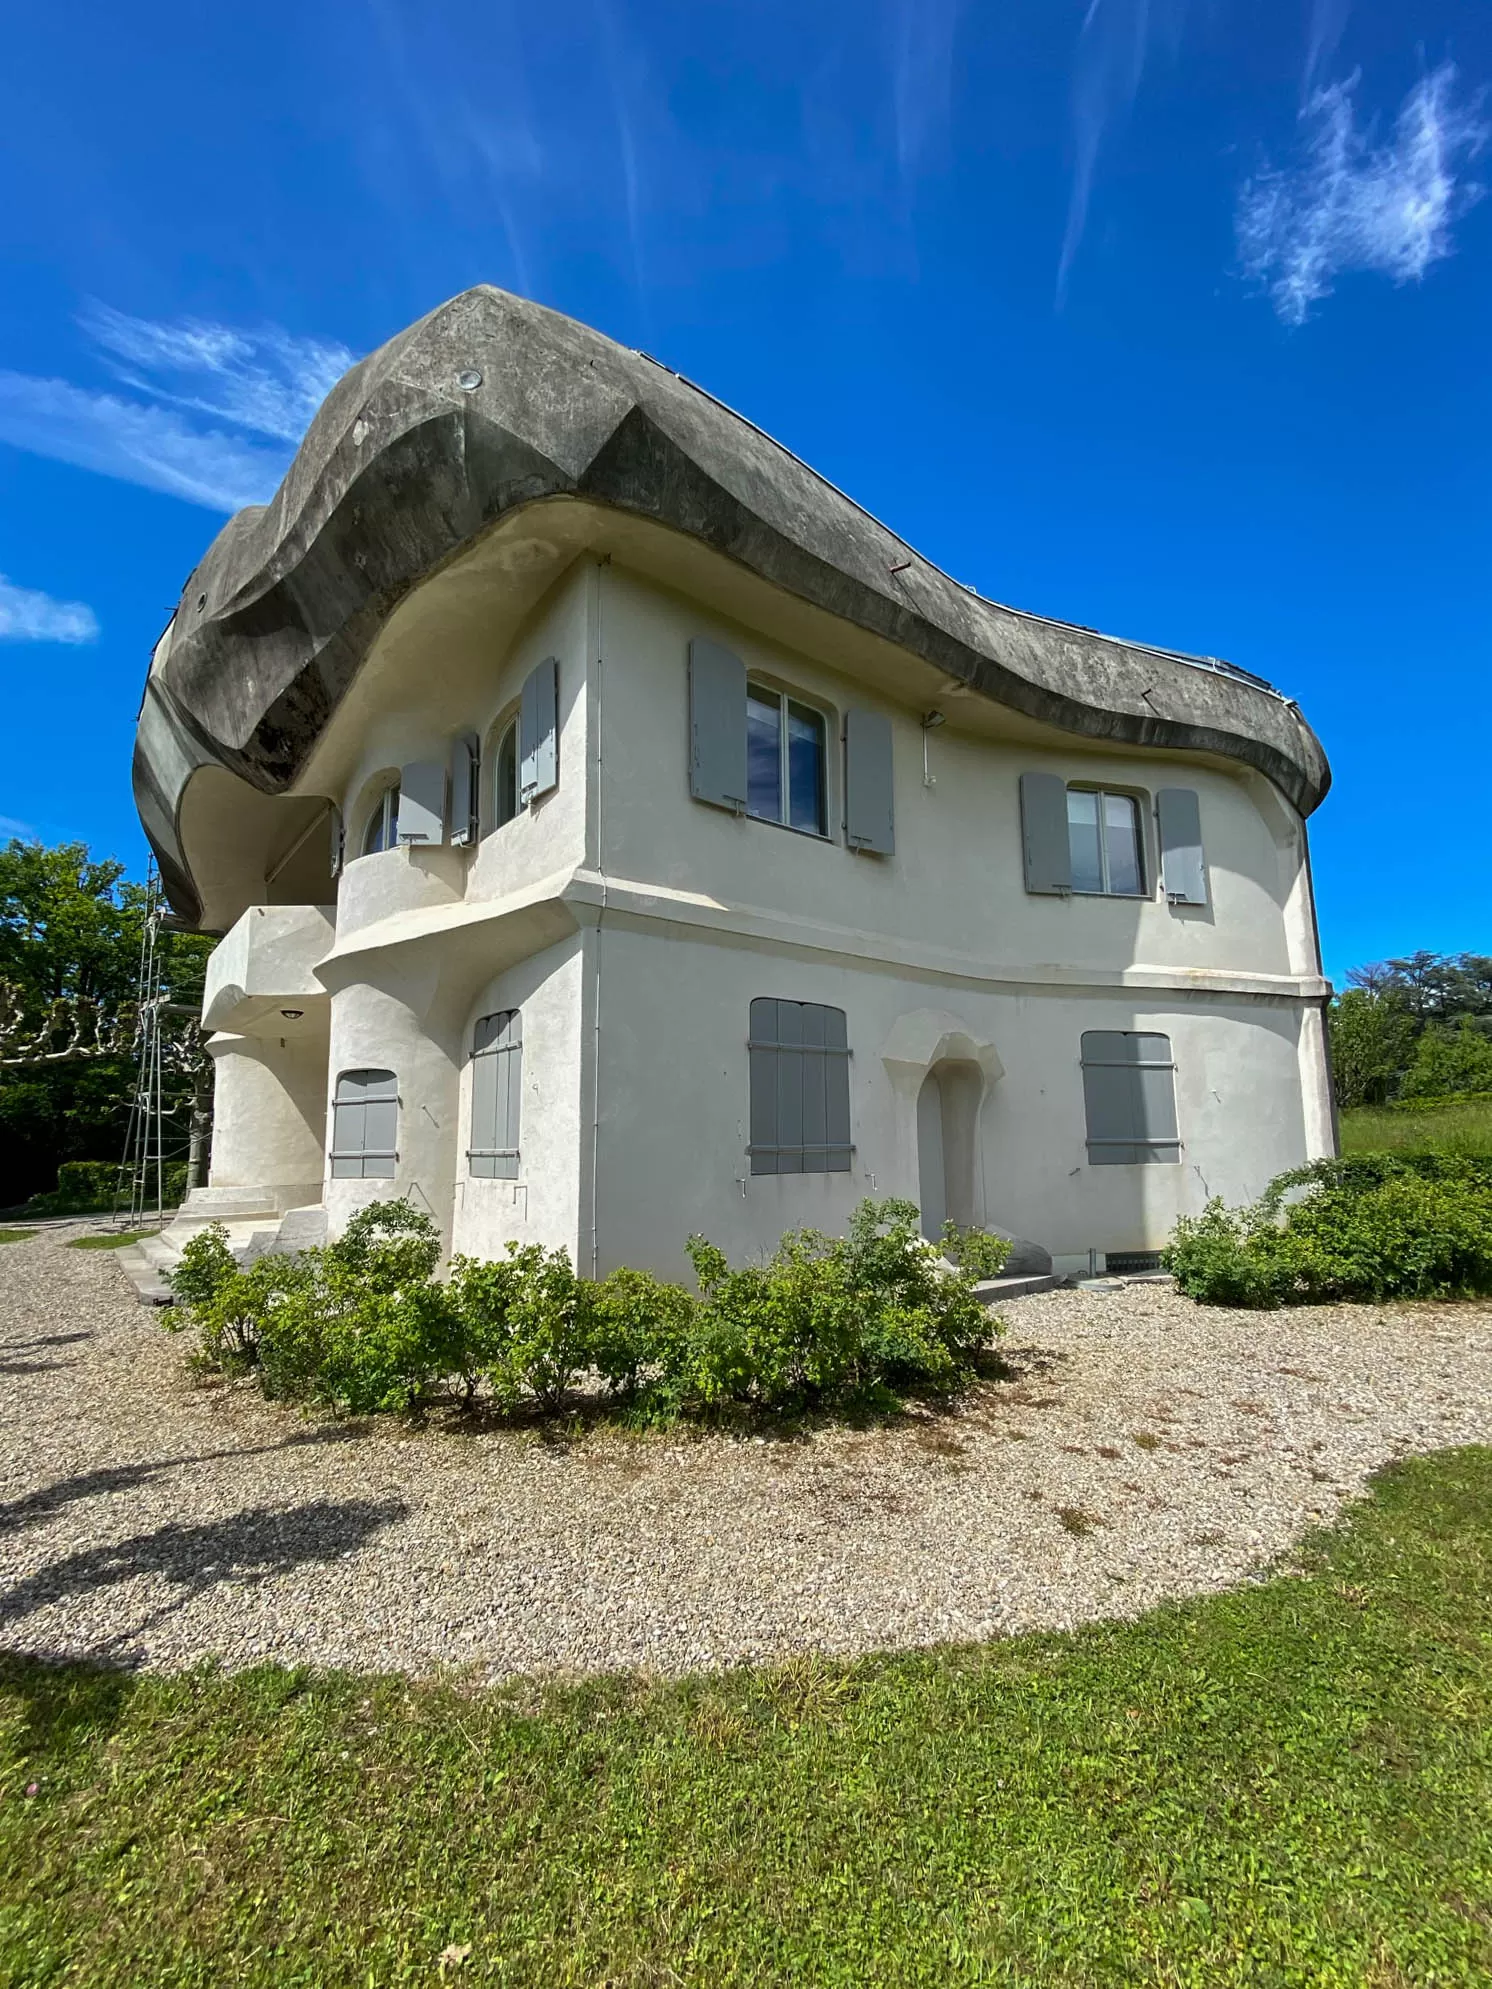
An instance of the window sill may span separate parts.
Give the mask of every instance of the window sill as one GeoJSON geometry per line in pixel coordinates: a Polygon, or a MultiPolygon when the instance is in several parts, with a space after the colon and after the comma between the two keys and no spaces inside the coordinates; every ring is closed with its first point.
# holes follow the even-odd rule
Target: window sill
{"type": "Polygon", "coordinates": [[[828,844],[834,842],[835,838],[826,830],[803,828],[796,825],[773,818],[758,816],[746,809],[741,811],[740,819],[765,826],[776,828],[798,836],[828,844]]]}

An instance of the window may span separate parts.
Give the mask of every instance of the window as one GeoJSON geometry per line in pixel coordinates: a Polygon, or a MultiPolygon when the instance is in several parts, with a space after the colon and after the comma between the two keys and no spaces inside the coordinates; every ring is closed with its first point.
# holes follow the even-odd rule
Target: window
{"type": "Polygon", "coordinates": [[[504,729],[497,750],[494,767],[494,823],[498,828],[513,820],[518,811],[518,725],[516,719],[504,729]]]}
{"type": "Polygon", "coordinates": [[[747,814],[821,836],[827,833],[825,795],[825,726],[822,714],[776,691],[748,683],[746,707],[747,759],[747,814]]]}
{"type": "Polygon", "coordinates": [[[469,1172],[473,1178],[518,1179],[519,1166],[520,1087],[521,1075],[521,1012],[512,1009],[483,1017],[475,1025],[472,1050],[471,1143],[468,1149],[469,1172]]]}
{"type": "Polygon", "coordinates": [[[845,1012],[833,1007],[760,997],[750,1003],[748,1044],[750,1064],[750,1172],[755,1175],[850,1171],[852,1148],[850,1136],[848,1050],[845,1012]]]}
{"type": "Polygon", "coordinates": [[[362,847],[362,854],[374,853],[397,846],[400,788],[397,782],[383,792],[366,826],[362,847]]]}
{"type": "Polygon", "coordinates": [[[1072,890],[1076,893],[1144,896],[1139,805],[1134,796],[1069,786],[1066,797],[1072,890]]]}
{"type": "Polygon", "coordinates": [[[1169,1037],[1158,1033],[1109,1031],[1084,1032],[1081,1042],[1088,1156],[1091,1165],[1179,1162],[1180,1154],[1174,1087],[1174,1065],[1169,1037]]]}
{"type": "Polygon", "coordinates": [[[392,1178],[396,1172],[398,1103],[397,1081],[393,1072],[377,1069],[355,1069],[339,1074],[334,1095],[332,1178],[392,1178]]]}

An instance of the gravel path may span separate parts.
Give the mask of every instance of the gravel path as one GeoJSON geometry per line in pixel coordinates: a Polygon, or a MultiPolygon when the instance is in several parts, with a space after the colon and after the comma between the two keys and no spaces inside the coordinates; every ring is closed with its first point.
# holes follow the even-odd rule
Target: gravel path
{"type": "Polygon", "coordinates": [[[266,1659],[422,1673],[457,1665],[480,1677],[637,1667],[669,1672],[815,1649],[838,1654],[1074,1624],[1237,1583],[1361,1491],[1368,1474],[1396,1455],[1492,1438],[1492,1307],[1324,1308],[1263,1315],[1199,1309],[1157,1284],[1104,1294],[1062,1291],[1012,1304],[1003,1349],[1016,1378],[980,1388],[958,1413],[792,1440],[592,1435],[568,1447],[527,1431],[335,1425],[262,1403],[252,1385],[196,1385],[184,1366],[185,1344],[138,1304],[110,1253],[66,1249],[81,1224],[0,1248],[0,1645],[33,1653],[170,1669],[210,1655],[236,1667],[266,1659]]]}

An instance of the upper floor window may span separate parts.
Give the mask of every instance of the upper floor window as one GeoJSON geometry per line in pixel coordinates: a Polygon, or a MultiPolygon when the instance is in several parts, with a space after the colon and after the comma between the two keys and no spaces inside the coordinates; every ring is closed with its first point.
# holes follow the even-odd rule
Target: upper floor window
{"type": "Polygon", "coordinates": [[[1139,804],[1133,795],[1069,786],[1066,797],[1071,886],[1074,893],[1139,896],[1145,895],[1139,804]]]}
{"type": "Polygon", "coordinates": [[[821,713],[775,690],[754,683],[746,686],[747,814],[819,835],[826,835],[825,724],[821,713]]]}
{"type": "Polygon", "coordinates": [[[845,1011],[825,1005],[759,997],[750,1003],[748,1044],[750,1063],[750,1172],[755,1175],[850,1171],[852,1153],[849,1098],[849,1056],[845,1011]]]}
{"type": "Polygon", "coordinates": [[[397,1149],[398,1092],[395,1074],[389,1070],[363,1068],[345,1071],[338,1076],[334,1097],[331,1171],[333,1178],[392,1178],[396,1173],[397,1149]]]}
{"type": "Polygon", "coordinates": [[[519,807],[518,723],[516,719],[506,726],[500,739],[494,761],[494,826],[501,827],[516,817],[519,807]]]}
{"type": "MultiPolygon", "coordinates": [[[[1020,776],[1020,802],[1026,891],[1063,897],[1073,894],[1149,897],[1150,893],[1142,799],[1135,794],[1067,783],[1060,774],[1028,770],[1020,776]]],[[[1170,905],[1209,905],[1208,869],[1203,845],[1200,797],[1196,790],[1172,787],[1159,790],[1154,797],[1159,882],[1170,905]]]]}
{"type": "Polygon", "coordinates": [[[397,783],[384,790],[379,798],[365,828],[362,845],[362,854],[374,853],[397,846],[400,788],[397,783]]]}

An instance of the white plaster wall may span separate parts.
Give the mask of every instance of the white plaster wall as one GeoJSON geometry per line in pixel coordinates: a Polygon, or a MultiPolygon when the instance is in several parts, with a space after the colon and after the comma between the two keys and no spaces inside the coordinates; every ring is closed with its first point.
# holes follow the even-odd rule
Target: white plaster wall
{"type": "Polygon", "coordinates": [[[1301,869],[1301,842],[1288,846],[1289,812],[1280,802],[1273,823],[1261,813],[1253,778],[1167,755],[1129,750],[1039,747],[991,737],[974,724],[990,716],[974,699],[945,698],[947,721],[926,739],[932,787],[924,786],[920,715],[611,565],[599,577],[599,639],[604,671],[605,867],[612,875],[701,893],[728,906],[757,906],[904,941],[951,948],[998,962],[1114,970],[1136,964],[1284,975],[1308,971],[1300,916],[1289,934],[1283,912],[1301,869]],[[733,647],[751,672],[821,705],[830,719],[830,837],[824,841],[694,802],[688,786],[688,643],[698,634],[733,647]],[[1198,790],[1213,902],[1206,908],[1169,906],[1159,894],[1152,818],[1148,899],[1035,897],[1024,890],[1018,779],[1028,768],[1145,791],[1182,783],[1198,790]],[[896,852],[890,859],[853,854],[843,845],[839,723],[851,703],[885,710],[894,725],[896,852]]]}
{"type": "Polygon", "coordinates": [[[305,1187],[320,1181],[324,1168],[322,1141],[325,1118],[327,1039],[325,1017],[309,1014],[296,1029],[286,1024],[282,1034],[215,1034],[207,1043],[214,1060],[214,1122],[209,1186],[216,1187],[305,1187]]]}
{"type": "Polygon", "coordinates": [[[335,910],[322,905],[251,906],[222,938],[209,956],[204,980],[203,1021],[207,1028],[221,1030],[240,1027],[253,1015],[283,1000],[292,1005],[297,997],[324,998],[324,991],[314,975],[314,966],[333,944],[335,910]]]}
{"type": "Polygon", "coordinates": [[[499,1258],[508,1240],[566,1248],[583,1269],[588,1267],[588,1240],[581,1237],[580,1203],[582,1159],[589,1154],[588,1096],[583,1096],[583,941],[579,933],[487,982],[472,1003],[465,1022],[464,1041],[468,1051],[477,1018],[515,1007],[521,1012],[523,1038],[519,1173],[516,1181],[471,1178],[466,1155],[471,1119],[472,1065],[464,1056],[460,1077],[453,1253],[499,1258]]]}
{"type": "Polygon", "coordinates": [[[381,957],[364,978],[336,986],[331,999],[330,1045],[322,1096],[328,1155],[332,1144],[331,1102],[338,1072],[365,1067],[392,1069],[399,1081],[398,1158],[393,1179],[333,1179],[328,1160],[324,1194],[331,1236],[339,1234],[350,1216],[372,1201],[405,1196],[434,1217],[445,1238],[450,1236],[455,1177],[461,1051],[459,1021],[440,1000],[438,949],[405,949],[381,957]]]}
{"type": "Polygon", "coordinates": [[[785,1229],[805,1223],[836,1230],[863,1195],[917,1197],[915,1083],[897,1088],[880,1056],[896,1023],[907,1013],[934,1008],[995,1049],[1004,1073],[990,1083],[979,1118],[984,1220],[1038,1241],[1058,1255],[1160,1247],[1179,1213],[1198,1211],[1210,1193],[1241,1201],[1307,1155],[1298,1070],[1299,1008],[1272,1000],[997,992],[690,939],[607,922],[602,929],[599,1188],[601,1272],[625,1261],[683,1275],[683,1242],[700,1229],[739,1260],[770,1250],[785,1229]],[[751,1176],[747,1168],[748,1004],[756,994],[827,1003],[845,1009],[849,1027],[854,1168],[849,1175],[751,1176]],[[1089,1166],[1079,1051],[1084,1029],[1154,1029],[1169,1034],[1177,1063],[1177,1107],[1184,1157],[1179,1165],[1089,1166]]]}

